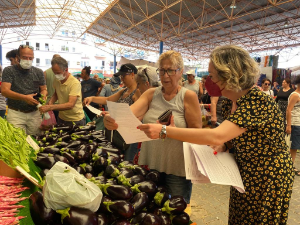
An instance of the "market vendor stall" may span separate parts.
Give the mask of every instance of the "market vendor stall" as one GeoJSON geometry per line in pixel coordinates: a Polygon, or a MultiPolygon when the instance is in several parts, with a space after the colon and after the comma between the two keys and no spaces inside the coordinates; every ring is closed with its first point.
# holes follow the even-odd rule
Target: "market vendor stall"
{"type": "MultiPolygon", "coordinates": [[[[26,190],[22,190],[21,195],[20,209],[16,216],[21,220],[13,224],[29,225],[38,224],[70,224],[74,225],[74,221],[81,221],[79,224],[155,224],[161,225],[166,224],[182,225],[191,223],[188,214],[184,212],[186,203],[182,196],[170,196],[164,187],[160,186],[160,174],[156,171],[149,171],[128,161],[123,161],[123,156],[121,151],[113,146],[105,138],[103,131],[95,131],[95,125],[81,126],[56,126],[42,135],[35,137],[40,149],[36,151],[30,147],[26,150],[30,153],[19,165],[25,170],[43,186],[42,190],[28,180],[24,180],[23,185],[26,190]]],[[[0,157],[14,168],[16,164],[11,163],[14,158],[9,159],[0,157]]],[[[20,175],[14,171],[16,177],[20,175]]],[[[20,158],[15,154],[13,157],[20,158]]]]}

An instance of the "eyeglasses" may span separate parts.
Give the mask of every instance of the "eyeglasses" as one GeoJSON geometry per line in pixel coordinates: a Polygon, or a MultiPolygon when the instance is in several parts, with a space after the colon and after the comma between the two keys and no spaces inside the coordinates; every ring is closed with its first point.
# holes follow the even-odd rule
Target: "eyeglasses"
{"type": "Polygon", "coordinates": [[[19,48],[28,48],[32,50],[33,50],[35,49],[31,46],[27,45],[20,45],[19,48]]]}
{"type": "Polygon", "coordinates": [[[176,72],[180,70],[180,69],[173,70],[171,69],[166,70],[161,68],[158,68],[156,71],[159,76],[164,76],[164,75],[166,72],[168,76],[172,76],[176,74],[176,72]]]}
{"type": "Polygon", "coordinates": [[[263,84],[269,86],[271,84],[269,83],[265,83],[263,84]]]}

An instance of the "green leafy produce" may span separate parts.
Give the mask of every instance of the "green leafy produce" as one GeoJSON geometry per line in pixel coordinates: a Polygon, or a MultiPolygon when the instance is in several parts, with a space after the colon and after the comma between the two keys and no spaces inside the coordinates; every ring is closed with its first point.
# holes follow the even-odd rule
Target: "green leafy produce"
{"type": "Polygon", "coordinates": [[[27,144],[25,131],[19,128],[15,128],[12,124],[9,123],[4,119],[0,117],[0,160],[3,160],[6,164],[12,168],[14,168],[18,166],[22,167],[25,171],[29,172],[30,170],[28,165],[29,157],[29,156],[31,152],[31,148],[29,144],[28,143],[27,144]]]}

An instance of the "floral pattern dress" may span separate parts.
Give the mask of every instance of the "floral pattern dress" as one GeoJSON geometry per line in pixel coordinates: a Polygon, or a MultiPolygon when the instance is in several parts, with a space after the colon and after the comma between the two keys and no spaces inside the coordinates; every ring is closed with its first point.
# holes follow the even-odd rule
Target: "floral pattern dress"
{"type": "Polygon", "coordinates": [[[246,128],[247,131],[230,141],[235,149],[234,155],[245,187],[245,193],[239,193],[236,189],[231,187],[229,209],[229,224],[235,225],[250,224],[286,224],[288,217],[289,202],[291,198],[292,189],[294,178],[293,163],[284,138],[284,124],[283,119],[278,111],[278,107],[275,101],[269,96],[265,94],[255,87],[251,89],[248,93],[237,100],[237,108],[235,112],[231,113],[232,101],[228,99],[224,100],[222,112],[224,119],[232,122],[242,128],[246,128]]]}

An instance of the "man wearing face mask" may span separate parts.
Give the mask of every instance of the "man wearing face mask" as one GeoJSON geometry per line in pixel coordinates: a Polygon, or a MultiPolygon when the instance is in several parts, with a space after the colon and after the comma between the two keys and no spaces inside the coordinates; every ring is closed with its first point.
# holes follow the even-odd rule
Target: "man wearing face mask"
{"type": "Polygon", "coordinates": [[[40,112],[43,113],[53,110],[59,111],[57,122],[59,124],[69,125],[73,125],[73,122],[78,125],[85,125],[86,123],[82,103],[81,85],[79,81],[68,72],[68,62],[64,58],[60,57],[56,57],[51,60],[52,70],[55,75],[55,78],[53,84],[55,91],[47,105],[45,105],[39,108],[40,112]],[[59,104],[54,104],[57,100],[59,104]]]}
{"type": "Polygon", "coordinates": [[[7,104],[9,109],[8,108],[7,120],[15,126],[24,129],[28,135],[35,135],[39,133],[39,127],[41,123],[42,119],[40,114],[37,109],[38,101],[33,98],[37,93],[47,96],[47,90],[43,73],[41,69],[32,66],[32,62],[34,58],[33,48],[29,46],[25,45],[19,45],[17,56],[19,63],[15,65],[7,67],[3,70],[2,81],[2,95],[8,98],[7,104]]]}

